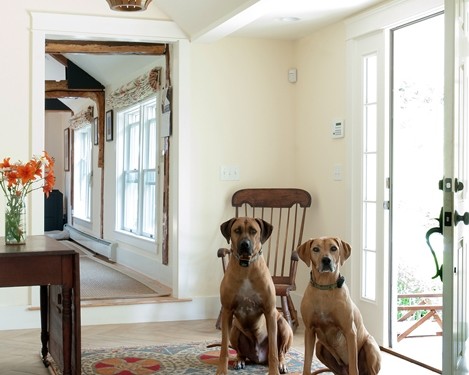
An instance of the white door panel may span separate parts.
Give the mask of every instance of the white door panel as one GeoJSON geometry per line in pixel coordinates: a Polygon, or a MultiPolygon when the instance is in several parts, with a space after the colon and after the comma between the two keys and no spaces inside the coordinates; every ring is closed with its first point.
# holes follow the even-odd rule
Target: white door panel
{"type": "Polygon", "coordinates": [[[443,374],[468,374],[466,344],[468,336],[467,318],[467,273],[468,267],[467,240],[467,226],[469,218],[463,214],[468,211],[466,195],[469,185],[467,169],[468,123],[468,90],[467,69],[469,68],[467,56],[468,50],[468,39],[467,20],[468,4],[467,0],[446,0],[445,5],[445,116],[445,152],[444,175],[442,187],[444,192],[443,219],[444,249],[443,272],[443,374]]]}

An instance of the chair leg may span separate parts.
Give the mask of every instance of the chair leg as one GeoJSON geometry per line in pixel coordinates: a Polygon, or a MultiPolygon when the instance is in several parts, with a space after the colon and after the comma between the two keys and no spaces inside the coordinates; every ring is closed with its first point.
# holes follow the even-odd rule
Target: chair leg
{"type": "Polygon", "coordinates": [[[291,325],[294,332],[295,332],[298,326],[299,326],[297,310],[296,310],[292,300],[290,294],[287,294],[287,297],[286,297],[290,315],[291,317],[292,324],[291,325]]]}
{"type": "Polygon", "coordinates": [[[292,318],[290,312],[288,300],[286,296],[281,296],[281,306],[284,318],[286,319],[288,323],[292,328],[293,330],[294,324],[293,326],[292,318]]]}

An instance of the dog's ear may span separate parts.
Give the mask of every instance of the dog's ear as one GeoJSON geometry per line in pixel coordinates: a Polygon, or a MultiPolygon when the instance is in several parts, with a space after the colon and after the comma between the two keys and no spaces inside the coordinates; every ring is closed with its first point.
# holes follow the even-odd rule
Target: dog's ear
{"type": "Polygon", "coordinates": [[[221,232],[227,241],[228,245],[230,243],[231,233],[231,228],[233,223],[236,219],[237,218],[233,218],[221,224],[220,227],[221,232]]]}
{"type": "Polygon", "coordinates": [[[311,245],[314,240],[315,239],[309,239],[309,240],[299,246],[296,250],[301,260],[309,267],[311,263],[310,253],[311,245]]]}
{"type": "Polygon", "coordinates": [[[265,243],[272,233],[273,229],[273,226],[269,223],[263,220],[264,219],[255,218],[256,221],[259,225],[261,229],[260,239],[261,243],[261,244],[265,243]]]}
{"type": "Polygon", "coordinates": [[[339,243],[340,247],[340,265],[343,265],[344,261],[349,258],[351,254],[351,245],[348,243],[338,238],[336,238],[336,241],[339,243]]]}

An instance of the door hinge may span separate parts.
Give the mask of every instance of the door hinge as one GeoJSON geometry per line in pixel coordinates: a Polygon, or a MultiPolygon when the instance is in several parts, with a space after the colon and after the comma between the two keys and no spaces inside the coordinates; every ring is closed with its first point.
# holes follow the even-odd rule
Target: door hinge
{"type": "Polygon", "coordinates": [[[388,210],[390,210],[391,204],[389,200],[385,201],[383,203],[383,209],[388,210]]]}

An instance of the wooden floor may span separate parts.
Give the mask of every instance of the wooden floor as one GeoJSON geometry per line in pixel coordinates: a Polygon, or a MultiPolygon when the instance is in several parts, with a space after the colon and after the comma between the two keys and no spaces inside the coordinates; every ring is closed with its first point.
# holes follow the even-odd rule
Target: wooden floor
{"type": "MultiPolygon", "coordinates": [[[[211,340],[220,338],[220,332],[215,329],[215,320],[203,320],[199,321],[170,322],[138,324],[116,325],[86,326],[82,327],[82,348],[149,345],[211,340]]],[[[0,331],[0,375],[49,375],[48,370],[44,368],[39,358],[40,345],[39,330],[18,330],[16,331],[0,331]]],[[[424,369],[388,354],[383,353],[382,370],[379,374],[384,375],[396,374],[396,369],[401,374],[424,375],[431,375],[436,373],[424,369]]],[[[305,331],[301,325],[295,333],[294,342],[294,348],[304,353],[303,335],[305,331]]],[[[237,372],[231,371],[232,375],[237,372]]]]}

